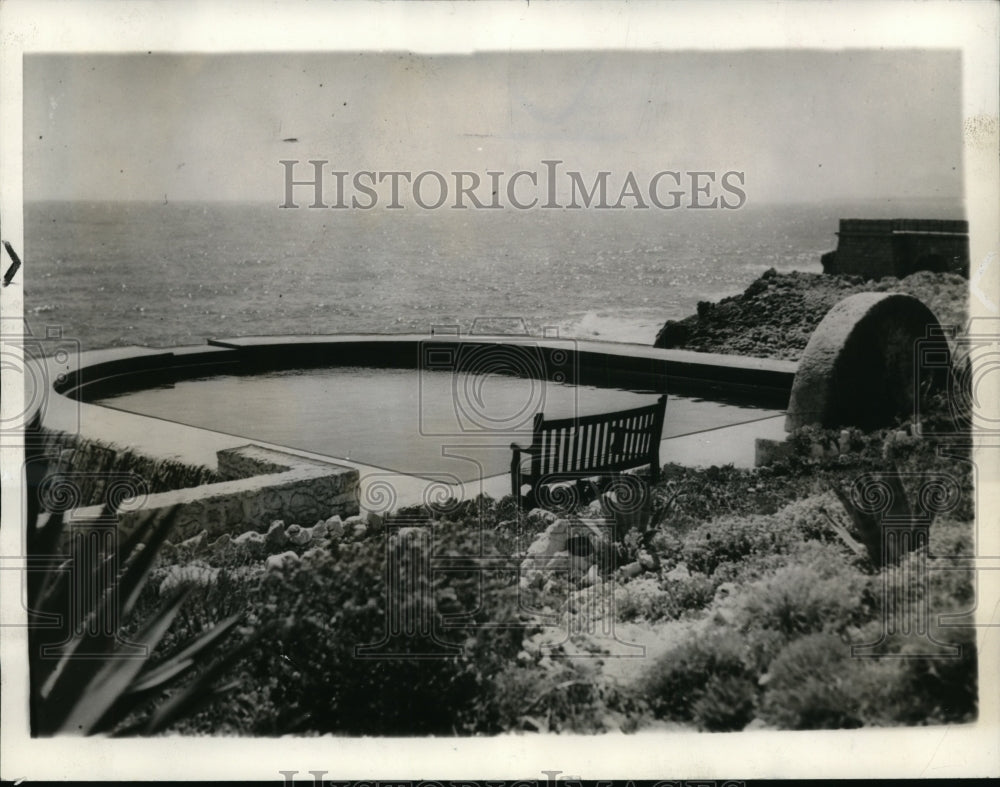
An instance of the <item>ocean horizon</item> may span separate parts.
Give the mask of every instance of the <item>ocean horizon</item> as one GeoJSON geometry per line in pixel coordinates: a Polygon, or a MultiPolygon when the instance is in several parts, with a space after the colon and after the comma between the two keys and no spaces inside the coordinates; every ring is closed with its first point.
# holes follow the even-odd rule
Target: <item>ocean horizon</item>
{"type": "Polygon", "coordinates": [[[362,333],[425,333],[444,325],[468,332],[486,324],[536,334],[556,331],[562,337],[651,344],[664,321],[693,314],[700,300],[714,301],[741,292],[765,270],[821,272],[820,254],[835,248],[839,218],[963,218],[961,204],[931,200],[880,200],[867,202],[749,205],[737,210],[530,210],[358,210],[282,209],[275,204],[219,202],[29,202],[25,204],[25,317],[32,332],[43,335],[47,326],[58,326],[85,349],[130,345],[160,347],[201,344],[209,337],[279,334],[362,333]]]}

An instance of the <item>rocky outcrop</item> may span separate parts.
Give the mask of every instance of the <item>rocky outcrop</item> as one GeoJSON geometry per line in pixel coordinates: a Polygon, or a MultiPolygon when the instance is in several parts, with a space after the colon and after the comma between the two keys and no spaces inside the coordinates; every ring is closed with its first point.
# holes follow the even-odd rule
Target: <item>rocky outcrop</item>
{"type": "Polygon", "coordinates": [[[958,274],[919,272],[902,279],[888,277],[876,282],[857,276],[840,276],[794,272],[783,274],[770,269],[750,285],[743,294],[723,299],[719,303],[700,302],[697,314],[679,321],[667,321],[657,337],[655,347],[793,360],[799,359],[813,332],[830,309],[847,296],[862,292],[902,292],[913,296],[925,303],[944,325],[964,325],[968,318],[968,281],[958,274]]]}

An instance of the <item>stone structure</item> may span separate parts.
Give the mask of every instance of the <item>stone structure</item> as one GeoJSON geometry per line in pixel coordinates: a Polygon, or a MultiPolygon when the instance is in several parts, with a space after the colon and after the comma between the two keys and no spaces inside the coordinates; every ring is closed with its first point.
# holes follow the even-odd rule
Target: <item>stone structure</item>
{"type": "MultiPolygon", "coordinates": [[[[358,513],[358,471],[332,462],[320,461],[255,445],[218,451],[220,482],[145,495],[133,503],[125,501],[118,512],[122,528],[129,530],[173,508],[174,523],[170,535],[172,541],[181,541],[205,530],[211,539],[226,533],[242,532],[250,528],[264,529],[275,519],[285,519],[301,522],[315,522],[336,515],[347,517],[358,513]]],[[[101,514],[101,505],[71,510],[67,520],[96,518],[101,514]]]]}
{"type": "Polygon", "coordinates": [[[823,273],[860,275],[874,280],[889,276],[902,278],[917,271],[952,272],[969,277],[969,251],[968,222],[963,220],[900,219],[877,220],[856,219],[840,219],[837,250],[822,255],[823,273]]]}
{"type": "Polygon", "coordinates": [[[947,358],[948,345],[935,316],[921,301],[909,295],[897,293],[859,293],[844,299],[830,310],[813,333],[805,349],[792,388],[786,417],[786,431],[811,424],[824,427],[853,426],[869,429],[890,425],[896,415],[913,414],[915,398],[920,392],[944,384],[943,375],[947,373],[947,364],[938,364],[924,367],[916,360],[918,352],[927,355],[929,341],[940,343],[939,354],[947,358]]]}

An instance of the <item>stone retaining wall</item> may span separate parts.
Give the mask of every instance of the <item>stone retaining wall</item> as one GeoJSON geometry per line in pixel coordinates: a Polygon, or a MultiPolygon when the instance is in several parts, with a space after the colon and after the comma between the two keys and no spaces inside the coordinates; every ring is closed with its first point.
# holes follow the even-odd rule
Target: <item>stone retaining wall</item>
{"type": "Polygon", "coordinates": [[[306,458],[253,445],[218,451],[219,471],[153,459],[95,441],[52,432],[43,436],[43,448],[28,462],[29,493],[44,509],[65,511],[69,522],[100,517],[106,503],[114,502],[122,528],[129,530],[162,515],[174,518],[170,536],[173,541],[186,539],[204,530],[211,537],[265,528],[274,520],[281,519],[310,523],[336,515],[347,517],[358,514],[358,471],[338,464],[306,458]]]}

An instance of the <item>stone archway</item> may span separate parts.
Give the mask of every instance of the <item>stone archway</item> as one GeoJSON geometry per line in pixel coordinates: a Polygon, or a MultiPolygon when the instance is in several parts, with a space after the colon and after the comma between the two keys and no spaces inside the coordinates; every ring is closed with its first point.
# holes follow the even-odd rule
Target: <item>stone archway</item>
{"type": "Polygon", "coordinates": [[[948,347],[937,319],[927,306],[915,297],[906,294],[868,292],[849,296],[834,306],[815,329],[804,351],[792,388],[786,419],[787,432],[808,424],[824,427],[853,426],[869,429],[890,425],[896,416],[912,414],[919,391],[942,384],[948,368],[948,347]],[[924,365],[915,360],[920,341],[923,355],[934,349],[938,363],[924,365]]]}

